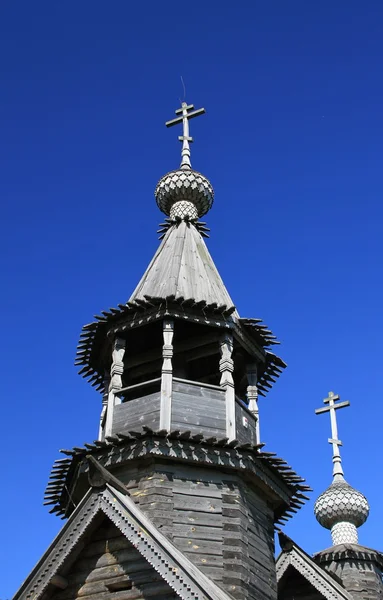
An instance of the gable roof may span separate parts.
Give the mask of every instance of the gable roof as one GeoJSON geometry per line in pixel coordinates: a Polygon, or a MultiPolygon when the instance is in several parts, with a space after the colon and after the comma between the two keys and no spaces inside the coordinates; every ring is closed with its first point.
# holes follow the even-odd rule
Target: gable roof
{"type": "Polygon", "coordinates": [[[222,590],[177,549],[156,527],[128,495],[123,485],[111,475],[118,488],[108,482],[100,489],[90,489],[46,552],[16,594],[13,600],[39,600],[48,589],[54,577],[60,574],[60,570],[65,564],[67,560],[82,549],[81,542],[99,516],[107,516],[110,520],[177,594],[181,598],[187,600],[232,600],[231,596],[222,590]]]}
{"type": "Polygon", "coordinates": [[[129,301],[144,300],[148,297],[163,298],[173,297],[176,301],[181,298],[187,300],[193,299],[196,303],[203,302],[229,308],[233,307],[233,303],[201,235],[194,224],[183,220],[170,227],[129,301]]]}
{"type": "Polygon", "coordinates": [[[293,568],[309,582],[313,587],[319,591],[322,596],[328,600],[353,600],[353,598],[335,578],[321,567],[290,538],[284,534],[280,532],[279,537],[282,550],[277,559],[276,564],[276,569],[278,588],[280,587],[283,578],[289,576],[287,572],[289,568],[293,568]]]}

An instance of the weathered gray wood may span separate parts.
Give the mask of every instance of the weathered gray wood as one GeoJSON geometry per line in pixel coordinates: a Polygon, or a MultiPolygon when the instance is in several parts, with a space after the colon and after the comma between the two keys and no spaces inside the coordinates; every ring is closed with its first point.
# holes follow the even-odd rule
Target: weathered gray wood
{"type": "Polygon", "coordinates": [[[225,401],[222,393],[222,389],[218,386],[213,385],[209,384],[203,384],[196,382],[179,378],[173,378],[173,386],[175,391],[191,393],[190,390],[193,390],[193,395],[197,396],[210,397],[225,401]]]}
{"type": "Polygon", "coordinates": [[[116,338],[113,343],[112,360],[110,375],[110,379],[108,401],[106,414],[105,433],[105,437],[112,435],[114,412],[115,405],[119,402],[118,393],[122,388],[122,377],[124,369],[124,365],[123,361],[125,352],[125,340],[120,338],[116,338]]]}
{"type": "Polygon", "coordinates": [[[145,300],[145,296],[161,297],[165,298],[171,296],[175,298],[194,299],[196,303],[201,302],[209,304],[215,303],[219,306],[233,307],[233,303],[214,264],[204,241],[197,229],[182,221],[178,226],[170,228],[138,285],[130,298],[132,302],[135,298],[145,300]]]}
{"type": "Polygon", "coordinates": [[[260,431],[259,418],[258,395],[258,387],[257,389],[258,374],[257,363],[254,362],[247,365],[246,372],[248,381],[247,392],[247,396],[249,408],[250,412],[253,414],[256,421],[256,443],[260,443],[260,431]]]}
{"type": "Polygon", "coordinates": [[[126,433],[130,430],[141,430],[144,425],[149,426],[154,430],[159,429],[160,423],[160,392],[156,392],[134,400],[128,401],[116,406],[114,411],[113,434],[120,433],[126,433]]]}
{"type": "Polygon", "coordinates": [[[231,332],[227,332],[222,336],[220,345],[221,357],[219,367],[221,374],[220,384],[225,390],[226,418],[226,435],[229,441],[236,439],[235,401],[235,393],[233,376],[234,364],[232,357],[233,345],[233,336],[231,332]]]}
{"type": "Polygon", "coordinates": [[[256,445],[257,443],[257,423],[254,417],[240,402],[236,401],[235,409],[236,413],[236,438],[240,444],[251,443],[249,444],[256,445]]]}
{"type": "Polygon", "coordinates": [[[174,321],[170,319],[164,319],[163,324],[163,346],[162,353],[163,359],[161,379],[161,393],[160,416],[160,429],[162,430],[171,431],[172,384],[173,367],[172,365],[173,347],[172,343],[174,331],[174,321]]]}
{"type": "Polygon", "coordinates": [[[73,600],[78,597],[84,600],[111,600],[117,597],[126,600],[142,600],[146,598],[168,598],[168,600],[175,600],[177,596],[169,586],[153,568],[128,541],[115,526],[100,526],[76,560],[65,574],[66,588],[56,591],[55,600],[73,600]]]}
{"type": "Polygon", "coordinates": [[[98,440],[104,440],[104,434],[106,418],[109,391],[110,379],[110,374],[106,371],[104,378],[104,389],[102,401],[102,408],[100,418],[98,440]]]}

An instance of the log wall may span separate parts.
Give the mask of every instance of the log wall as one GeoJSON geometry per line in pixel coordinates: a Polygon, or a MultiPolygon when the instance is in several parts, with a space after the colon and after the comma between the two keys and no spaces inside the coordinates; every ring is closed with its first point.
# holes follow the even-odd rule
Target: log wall
{"type": "Polygon", "coordinates": [[[275,568],[273,514],[265,499],[257,490],[253,489],[236,475],[222,472],[215,469],[202,468],[179,464],[163,463],[159,461],[147,466],[145,471],[123,474],[123,468],[115,474],[125,482],[133,499],[161,531],[202,571],[235,598],[253,600],[277,600],[275,568]]]}
{"type": "Polygon", "coordinates": [[[159,600],[176,600],[177,596],[168,585],[121,533],[116,527],[105,520],[101,527],[97,529],[65,576],[68,583],[67,589],[55,591],[51,600],[110,600],[118,598],[118,600],[141,600],[149,598],[159,600]]]}

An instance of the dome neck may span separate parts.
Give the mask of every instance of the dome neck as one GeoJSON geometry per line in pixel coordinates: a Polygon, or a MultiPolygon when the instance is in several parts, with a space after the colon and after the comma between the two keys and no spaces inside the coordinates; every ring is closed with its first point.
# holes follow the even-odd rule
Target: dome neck
{"type": "Polygon", "coordinates": [[[358,544],[358,534],[356,526],[352,523],[347,521],[341,521],[333,525],[331,529],[331,533],[333,546],[349,543],[352,544],[358,544]]]}

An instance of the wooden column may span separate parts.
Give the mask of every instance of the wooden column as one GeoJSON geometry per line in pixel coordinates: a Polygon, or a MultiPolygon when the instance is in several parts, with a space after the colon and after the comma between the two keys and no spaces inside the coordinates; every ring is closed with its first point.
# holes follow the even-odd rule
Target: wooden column
{"type": "Polygon", "coordinates": [[[251,412],[254,416],[256,420],[256,433],[257,443],[260,444],[260,433],[259,418],[258,395],[258,389],[257,385],[258,377],[257,363],[248,364],[246,369],[248,382],[247,391],[248,407],[251,412]]]}
{"type": "Polygon", "coordinates": [[[161,391],[160,414],[160,429],[170,431],[171,425],[171,413],[172,391],[172,386],[173,368],[172,364],[173,350],[174,321],[170,319],[164,319],[163,324],[163,345],[162,354],[163,360],[161,378],[161,391]]]}
{"type": "Polygon", "coordinates": [[[100,422],[98,440],[100,441],[104,439],[104,435],[106,416],[108,401],[109,390],[110,380],[110,376],[108,372],[105,372],[104,381],[104,391],[102,399],[102,409],[100,417],[100,422]]]}
{"type": "Polygon", "coordinates": [[[235,397],[235,393],[233,376],[234,364],[232,357],[233,345],[233,337],[231,333],[227,331],[221,339],[220,345],[221,357],[219,367],[221,374],[220,384],[225,390],[226,412],[226,437],[231,441],[236,439],[235,397]]]}
{"type": "Polygon", "coordinates": [[[110,380],[108,397],[105,430],[105,437],[110,436],[112,433],[114,410],[115,405],[121,401],[118,395],[119,390],[121,390],[123,386],[122,381],[122,376],[124,369],[124,365],[123,360],[125,352],[125,347],[126,343],[124,339],[116,338],[113,343],[112,360],[110,375],[110,380]]]}

